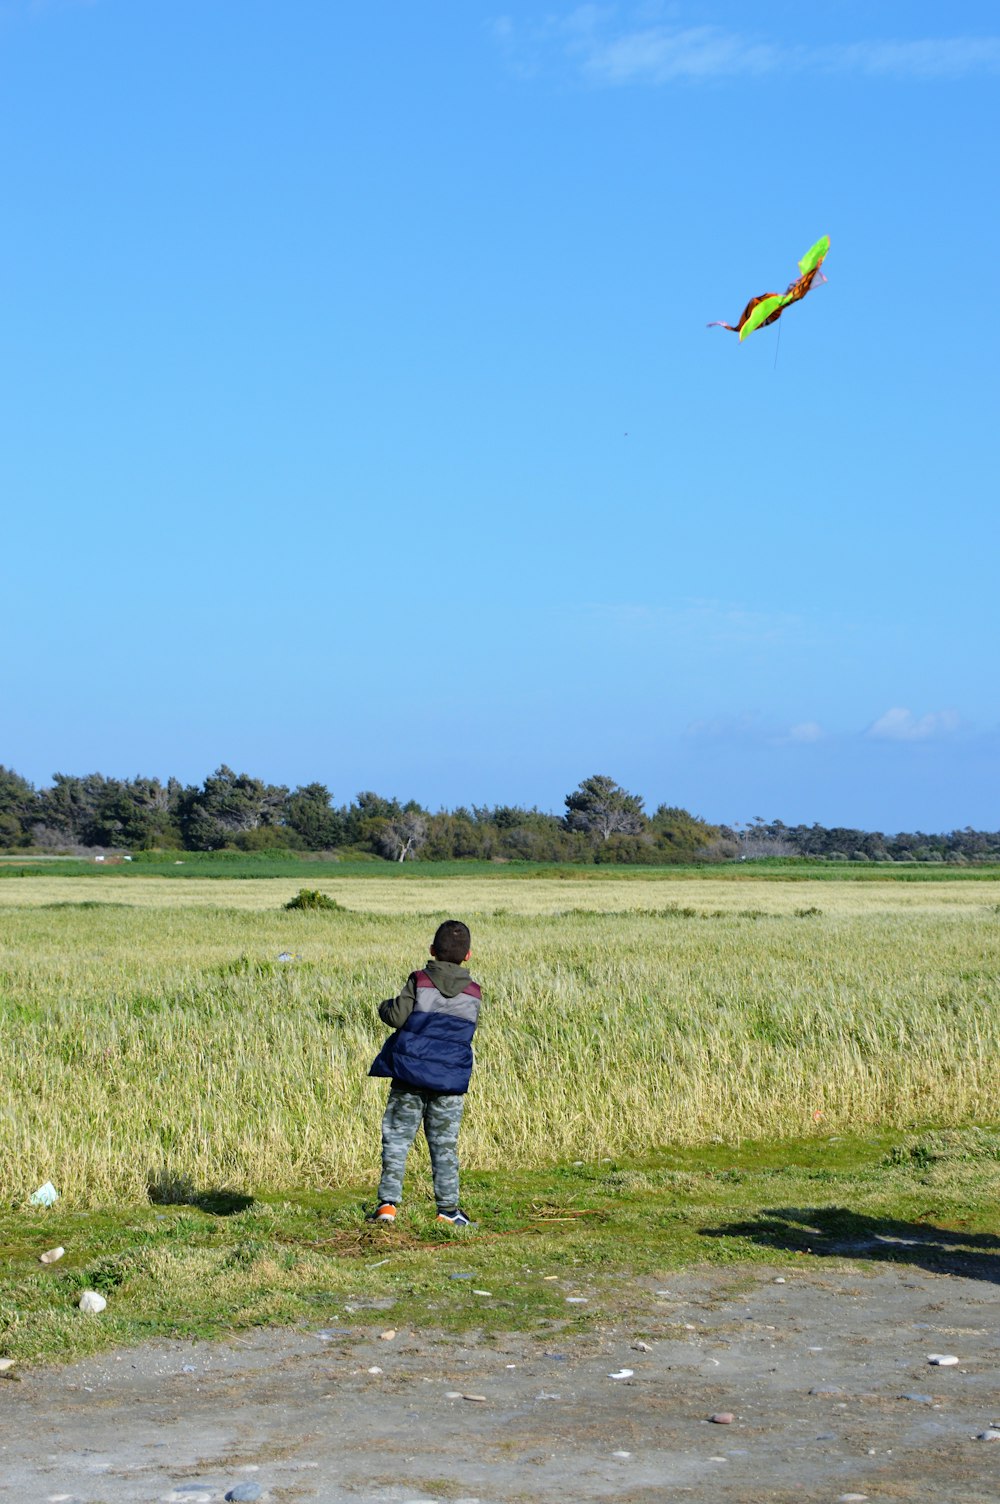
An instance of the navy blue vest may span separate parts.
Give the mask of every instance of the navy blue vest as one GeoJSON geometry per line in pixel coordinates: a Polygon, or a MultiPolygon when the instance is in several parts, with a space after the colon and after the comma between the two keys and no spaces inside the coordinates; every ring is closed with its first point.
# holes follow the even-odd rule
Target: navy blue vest
{"type": "Polygon", "coordinates": [[[464,1094],[468,1090],[473,1064],[472,1038],[478,1021],[481,993],[479,985],[471,980],[462,992],[450,998],[442,995],[425,971],[414,973],[416,1002],[413,1010],[402,1026],[389,1036],[368,1072],[372,1076],[392,1078],[404,1086],[452,1094],[464,1094]]]}

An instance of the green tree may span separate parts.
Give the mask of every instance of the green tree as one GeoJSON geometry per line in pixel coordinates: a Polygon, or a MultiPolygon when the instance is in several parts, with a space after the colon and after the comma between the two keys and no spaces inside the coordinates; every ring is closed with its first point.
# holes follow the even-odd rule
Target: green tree
{"type": "Polygon", "coordinates": [[[324,784],[318,782],[299,787],[287,798],[284,816],[287,825],[300,837],[306,849],[315,851],[329,849],[344,842],[344,820],[342,814],[331,806],[331,794],[324,784]]]}
{"type": "Polygon", "coordinates": [[[12,770],[0,765],[0,845],[17,846],[27,841],[31,827],[37,817],[37,798],[33,785],[12,770]]]}
{"type": "Polygon", "coordinates": [[[172,780],[164,786],[158,778],[137,777],[131,780],[107,782],[98,800],[92,827],[95,844],[143,849],[159,846],[172,848],[180,845],[180,831],[172,811],[179,785],[172,780]]]}
{"type": "Polygon", "coordinates": [[[32,835],[43,844],[82,845],[101,845],[96,819],[100,800],[105,795],[109,782],[102,774],[95,773],[81,777],[56,773],[53,778],[52,786],[40,792],[37,803],[37,823],[32,835]]]}
{"type": "Polygon", "coordinates": [[[611,778],[605,775],[593,775],[581,782],[578,788],[565,798],[567,829],[584,832],[605,841],[615,834],[630,835],[639,834],[645,827],[647,822],[643,810],[643,799],[626,791],[611,778]]]}
{"type": "Polygon", "coordinates": [[[204,783],[203,788],[185,801],[185,842],[195,850],[216,850],[234,843],[237,837],[261,827],[280,824],[288,794],[286,787],[268,785],[246,773],[236,773],[226,765],[221,765],[204,783]]]}

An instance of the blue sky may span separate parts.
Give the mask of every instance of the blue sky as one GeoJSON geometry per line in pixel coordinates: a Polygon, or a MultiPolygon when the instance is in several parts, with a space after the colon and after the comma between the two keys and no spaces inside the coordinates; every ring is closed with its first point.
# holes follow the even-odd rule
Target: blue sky
{"type": "Polygon", "coordinates": [[[728,822],[757,816],[896,829],[999,825],[997,615],[996,141],[1000,138],[1000,16],[992,3],[662,4],[335,5],[316,0],[0,0],[0,290],[0,501],[3,517],[0,761],[42,784],[57,771],[203,776],[222,761],[289,785],[321,778],[341,801],[365,786],[438,805],[524,801],[550,808],[591,771],[607,772],[643,795],[728,822]],[[803,250],[829,232],[828,284],[743,345],[707,321],[735,318],[751,294],[785,287],[803,250]]]}

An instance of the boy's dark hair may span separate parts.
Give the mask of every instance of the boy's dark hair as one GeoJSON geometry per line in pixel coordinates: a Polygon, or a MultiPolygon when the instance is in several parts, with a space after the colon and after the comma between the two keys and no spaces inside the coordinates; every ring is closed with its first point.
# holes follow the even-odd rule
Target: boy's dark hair
{"type": "Polygon", "coordinates": [[[449,920],[442,923],[436,931],[431,948],[434,955],[438,960],[459,964],[465,960],[471,950],[471,934],[467,924],[456,920],[449,920]]]}

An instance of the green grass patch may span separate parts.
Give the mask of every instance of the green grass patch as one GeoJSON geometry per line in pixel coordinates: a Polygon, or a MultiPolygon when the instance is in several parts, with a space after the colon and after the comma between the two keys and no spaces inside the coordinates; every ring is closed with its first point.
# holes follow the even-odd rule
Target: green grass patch
{"type": "Polygon", "coordinates": [[[25,1362],[70,1358],[151,1338],[216,1338],[261,1325],[425,1327],[490,1333],[515,1330],[557,1336],[648,1307],[649,1286],[690,1265],[817,1267],[831,1259],[871,1268],[886,1262],[998,1281],[1000,1260],[995,1211],[1000,1188],[1000,1129],[985,1127],[672,1150],[640,1160],[604,1159],[512,1174],[497,1172],[466,1175],[463,1198],[478,1221],[477,1229],[459,1233],[436,1224],[423,1173],[414,1165],[410,1198],[393,1229],[367,1223],[358,1189],[246,1194],[174,1181],[151,1187],[152,1201],[119,1211],[9,1210],[0,1216],[0,1354],[25,1362]],[[85,1317],[75,1307],[87,1287],[106,1295],[109,1307],[100,1317],[85,1317]],[[41,1267],[38,1254],[58,1243],[67,1249],[62,1262],[41,1267]]]}

